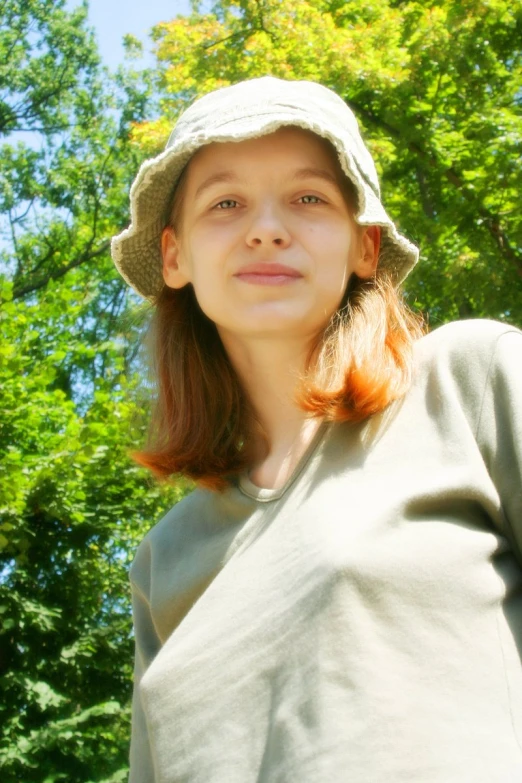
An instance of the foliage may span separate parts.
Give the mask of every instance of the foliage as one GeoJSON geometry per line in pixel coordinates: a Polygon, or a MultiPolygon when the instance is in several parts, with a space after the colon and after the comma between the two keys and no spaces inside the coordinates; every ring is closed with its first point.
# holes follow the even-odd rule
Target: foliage
{"type": "Polygon", "coordinates": [[[406,285],[412,301],[429,313],[432,324],[460,317],[493,317],[522,323],[522,218],[517,203],[522,187],[522,170],[519,163],[522,146],[522,73],[521,69],[522,5],[505,0],[438,0],[434,3],[355,0],[227,0],[215,3],[210,13],[200,13],[196,2],[191,19],[181,18],[156,26],[154,33],[159,70],[156,84],[162,99],[163,118],[136,128],[136,137],[151,148],[165,137],[166,130],[184,105],[196,96],[238,80],[268,74],[282,77],[317,80],[336,90],[353,108],[380,169],[385,203],[406,234],[421,245],[422,262],[406,285]]]}
{"type": "Polygon", "coordinates": [[[85,27],[85,7],[66,13],[63,0],[3,0],[0,32],[0,131],[0,137],[6,137],[0,148],[0,209],[4,241],[0,256],[14,283],[13,294],[15,299],[43,288],[50,279],[60,279],[71,269],[84,264],[94,265],[108,256],[109,238],[115,223],[124,225],[126,198],[121,198],[129,186],[130,168],[138,164],[127,141],[128,124],[142,115],[146,93],[133,92],[123,111],[118,112],[115,91],[106,89],[107,79],[102,70],[92,34],[85,27]]]}
{"type": "Polygon", "coordinates": [[[126,453],[137,433],[131,390],[125,378],[125,356],[116,339],[102,349],[111,371],[96,379],[88,410],[82,415],[61,382],[64,361],[83,362],[86,352],[93,352],[74,328],[85,304],[72,286],[49,285],[37,304],[4,301],[2,312],[2,411],[0,425],[3,458],[0,470],[0,543],[4,585],[0,590],[2,696],[0,710],[4,743],[0,756],[3,780],[31,780],[81,781],[109,779],[112,773],[125,768],[128,737],[128,711],[132,658],[126,573],[135,547],[166,499],[128,460],[126,453]]]}
{"type": "Polygon", "coordinates": [[[108,251],[110,237],[128,223],[128,188],[141,153],[129,141],[130,123],[143,117],[148,87],[129,70],[112,79],[101,67],[92,35],[85,26],[85,7],[66,12],[63,0],[4,0],[1,5],[0,50],[0,206],[2,220],[0,294],[0,387],[2,398],[0,410],[0,763],[2,783],[118,781],[126,777],[132,661],[133,657],[127,571],[136,545],[150,526],[183,491],[182,486],[163,492],[129,460],[128,451],[143,438],[135,376],[140,367],[135,348],[140,329],[136,303],[113,268],[108,251]]]}

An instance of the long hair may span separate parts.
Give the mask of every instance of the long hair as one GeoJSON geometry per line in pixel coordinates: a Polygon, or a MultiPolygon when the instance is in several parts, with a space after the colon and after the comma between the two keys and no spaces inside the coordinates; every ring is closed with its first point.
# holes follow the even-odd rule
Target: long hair
{"type": "MultiPolygon", "coordinates": [[[[247,396],[225,351],[215,325],[199,308],[192,286],[177,290],[165,287],[158,300],[152,326],[152,332],[158,389],[148,446],[133,456],[161,479],[180,473],[213,490],[224,489],[232,477],[251,466],[254,436],[263,435],[247,396]]],[[[386,273],[378,270],[377,277],[364,281],[354,276],[343,301],[311,352],[297,395],[297,404],[312,416],[335,422],[363,420],[379,412],[405,394],[411,384],[414,341],[424,334],[421,319],[410,310],[386,273]]]]}

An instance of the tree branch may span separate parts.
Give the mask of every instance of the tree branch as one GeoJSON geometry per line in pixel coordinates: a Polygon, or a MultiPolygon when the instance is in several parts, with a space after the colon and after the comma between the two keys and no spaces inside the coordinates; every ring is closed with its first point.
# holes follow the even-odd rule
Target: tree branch
{"type": "Polygon", "coordinates": [[[217,46],[230,40],[242,39],[243,40],[248,37],[255,32],[261,31],[259,28],[250,28],[243,31],[238,31],[227,36],[212,43],[203,45],[203,50],[208,50],[217,46]]]}
{"type": "Polygon", "coordinates": [[[110,241],[106,240],[97,250],[90,252],[85,252],[68,264],[55,271],[50,273],[36,282],[28,284],[19,288],[15,288],[13,292],[13,299],[18,299],[43,288],[52,280],[60,279],[72,269],[90,261],[104,254],[110,248],[110,241]]]}

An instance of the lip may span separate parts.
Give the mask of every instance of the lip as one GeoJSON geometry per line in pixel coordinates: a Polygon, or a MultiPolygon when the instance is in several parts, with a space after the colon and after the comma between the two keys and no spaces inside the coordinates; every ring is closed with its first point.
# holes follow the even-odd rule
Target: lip
{"type": "Polygon", "coordinates": [[[268,262],[255,262],[241,267],[233,276],[243,282],[260,285],[281,285],[302,278],[303,274],[294,268],[277,263],[268,262]]]}

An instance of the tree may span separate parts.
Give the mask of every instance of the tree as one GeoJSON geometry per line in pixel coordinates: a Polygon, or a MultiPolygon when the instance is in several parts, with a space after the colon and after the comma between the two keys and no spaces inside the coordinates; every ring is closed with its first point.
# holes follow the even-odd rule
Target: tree
{"type": "Polygon", "coordinates": [[[412,301],[429,314],[432,324],[460,317],[493,317],[522,323],[522,221],[517,203],[522,184],[522,171],[519,161],[522,143],[521,78],[522,5],[503,0],[452,0],[368,3],[364,0],[299,0],[227,0],[215,3],[209,13],[201,13],[202,4],[195,2],[192,16],[157,25],[154,32],[158,65],[157,89],[162,99],[162,118],[137,128],[136,138],[153,150],[182,108],[196,96],[238,80],[268,74],[282,77],[317,80],[336,90],[354,110],[380,169],[385,203],[405,233],[421,245],[422,261],[405,287],[412,301]]]}
{"type": "Polygon", "coordinates": [[[128,223],[128,188],[142,152],[129,142],[130,124],[144,116],[148,86],[128,69],[113,78],[102,69],[91,32],[85,27],[86,7],[67,12],[63,0],[4,0],[1,5],[0,50],[0,202],[2,237],[0,247],[0,321],[3,333],[0,348],[0,663],[1,781],[76,782],[122,780],[126,777],[132,659],[131,621],[126,571],[139,539],[183,490],[182,486],[163,492],[129,460],[128,452],[143,436],[136,377],[143,367],[136,353],[140,328],[136,300],[112,267],[108,250],[110,237],[128,223]]]}
{"type": "Polygon", "coordinates": [[[128,88],[127,101],[117,117],[115,86],[107,87],[109,76],[102,70],[92,34],[85,26],[86,10],[85,5],[66,13],[63,0],[4,0],[1,7],[0,56],[0,135],[6,139],[0,149],[0,199],[4,244],[1,258],[13,281],[13,298],[23,297],[44,287],[48,281],[61,278],[71,269],[88,263],[91,268],[108,255],[110,232],[124,221],[124,194],[128,189],[132,168],[138,162],[126,140],[129,123],[142,116],[147,94],[131,88],[129,80],[120,79],[120,87],[128,88]]]}
{"type": "Polygon", "coordinates": [[[62,381],[64,360],[84,362],[86,352],[94,352],[75,328],[82,306],[75,291],[61,284],[50,284],[37,302],[5,301],[2,308],[2,388],[0,492],[1,498],[0,546],[3,587],[0,594],[2,719],[3,745],[0,756],[3,781],[116,781],[125,779],[128,738],[128,702],[131,687],[132,651],[127,573],[132,555],[145,530],[158,518],[164,497],[127,458],[132,432],[142,436],[136,425],[132,390],[125,377],[125,356],[115,340],[103,351],[109,371],[96,380],[83,414],[62,381]]]}

